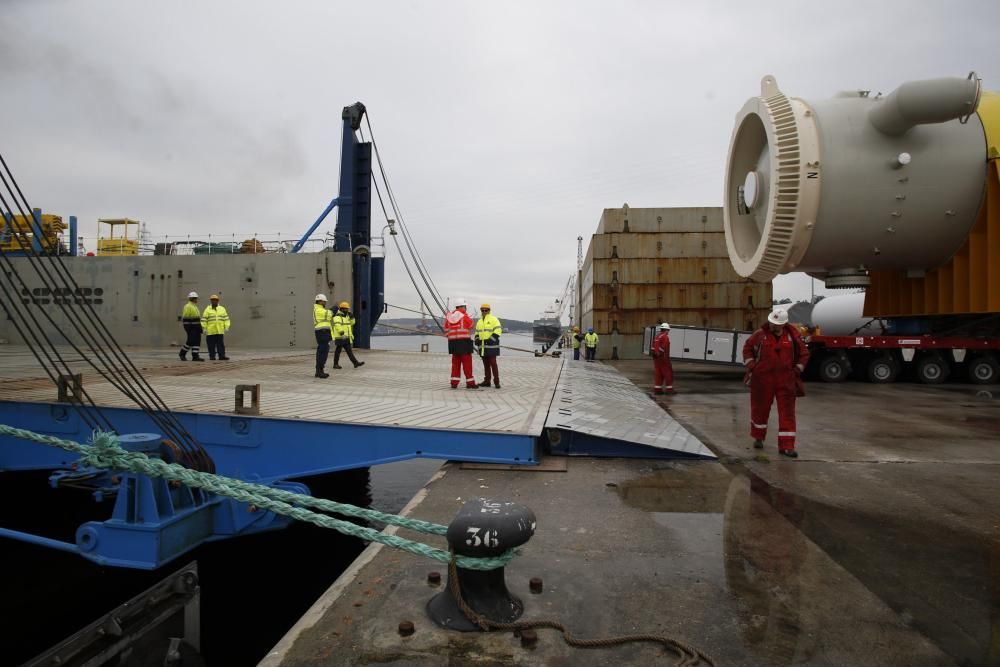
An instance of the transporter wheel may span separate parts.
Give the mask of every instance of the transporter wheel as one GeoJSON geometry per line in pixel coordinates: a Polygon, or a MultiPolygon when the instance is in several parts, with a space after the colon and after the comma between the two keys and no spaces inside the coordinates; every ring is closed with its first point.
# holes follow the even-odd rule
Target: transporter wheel
{"type": "Polygon", "coordinates": [[[944,382],[950,373],[950,369],[946,361],[939,355],[934,354],[924,356],[917,362],[916,369],[917,377],[922,383],[929,384],[939,384],[944,382]]]}
{"type": "Polygon", "coordinates": [[[968,364],[967,372],[969,381],[975,384],[990,384],[996,382],[1000,371],[1000,364],[991,356],[984,355],[973,358],[968,364]]]}
{"type": "Polygon", "coordinates": [[[870,382],[880,384],[893,382],[897,378],[899,371],[899,367],[895,361],[889,354],[873,357],[869,363],[867,369],[867,378],[870,382]]]}
{"type": "Polygon", "coordinates": [[[818,369],[819,378],[825,382],[840,382],[846,379],[848,372],[848,368],[842,359],[834,354],[823,359],[820,363],[818,369]]]}

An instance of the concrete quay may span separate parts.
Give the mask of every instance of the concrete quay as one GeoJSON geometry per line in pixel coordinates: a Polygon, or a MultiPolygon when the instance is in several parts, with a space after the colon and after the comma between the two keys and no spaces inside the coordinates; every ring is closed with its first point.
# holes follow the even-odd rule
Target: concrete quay
{"type": "MultiPolygon", "coordinates": [[[[515,470],[486,469],[468,464],[447,463],[406,508],[410,516],[447,524],[466,499],[484,496],[527,504],[538,516],[538,531],[507,570],[507,585],[526,605],[522,619],[555,618],[586,639],[632,633],[665,634],[702,649],[719,665],[975,665],[1000,663],[998,509],[1000,391],[965,385],[808,384],[808,396],[798,401],[800,460],[778,458],[772,427],[763,455],[749,447],[749,403],[739,370],[677,363],[676,393],[657,402],[719,457],[719,461],[658,461],[630,459],[565,458],[565,470],[515,470]],[[532,594],[527,583],[533,577],[543,578],[544,592],[532,594]]],[[[260,664],[265,665],[626,665],[672,664],[675,658],[654,644],[635,644],[607,649],[570,649],[555,631],[538,629],[539,643],[527,649],[510,633],[460,633],[441,630],[426,617],[424,605],[444,587],[426,582],[429,571],[447,572],[438,563],[371,545],[260,664]],[[416,632],[404,638],[396,631],[401,621],[412,621],[416,632]]],[[[614,365],[643,390],[652,388],[651,363],[625,360],[614,365]]]]}

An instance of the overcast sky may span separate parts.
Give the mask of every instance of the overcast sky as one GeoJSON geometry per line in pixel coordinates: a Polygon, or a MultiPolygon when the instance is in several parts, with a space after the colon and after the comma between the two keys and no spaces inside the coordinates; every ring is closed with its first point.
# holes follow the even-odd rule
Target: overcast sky
{"type": "MultiPolygon", "coordinates": [[[[337,192],[341,108],[358,100],[365,102],[396,196],[433,279],[443,294],[491,301],[498,316],[531,320],[561,292],[576,263],[576,237],[590,238],[604,207],[720,206],[727,150],[735,114],[770,73],[788,95],[819,99],[849,88],[889,92],[904,80],[980,73],[987,89],[1000,90],[1000,2],[588,2],[192,2],[0,1],[0,148],[33,205],[64,215],[77,214],[91,249],[97,217],[129,217],[145,221],[153,236],[190,234],[299,236],[337,192]]],[[[414,306],[418,301],[394,249],[389,250],[386,294],[389,303],[414,306]]],[[[776,280],[775,297],[808,298],[810,280],[801,274],[776,280]]],[[[373,208],[373,234],[385,223],[377,206],[373,208]]],[[[334,229],[332,216],[318,234],[334,229]]]]}

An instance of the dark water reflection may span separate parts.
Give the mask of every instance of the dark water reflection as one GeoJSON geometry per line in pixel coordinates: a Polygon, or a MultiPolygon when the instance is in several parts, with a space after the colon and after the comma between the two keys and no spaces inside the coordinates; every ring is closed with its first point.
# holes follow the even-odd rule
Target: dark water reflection
{"type": "Polygon", "coordinates": [[[725,593],[719,600],[724,612],[738,619],[742,649],[754,664],[778,665],[811,664],[1000,665],[999,612],[1000,553],[995,542],[927,523],[917,515],[892,522],[790,493],[739,467],[734,475],[717,463],[673,464],[617,487],[625,503],[649,511],[653,522],[664,530],[664,542],[672,553],[697,555],[700,570],[725,593]]]}

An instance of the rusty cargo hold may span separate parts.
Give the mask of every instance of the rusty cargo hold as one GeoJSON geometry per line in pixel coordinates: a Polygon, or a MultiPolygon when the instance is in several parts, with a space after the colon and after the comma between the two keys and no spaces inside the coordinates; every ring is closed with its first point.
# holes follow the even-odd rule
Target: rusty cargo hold
{"type": "Polygon", "coordinates": [[[578,279],[578,309],[582,329],[593,326],[600,337],[597,354],[598,359],[642,358],[643,328],[665,321],[675,324],[745,330],[759,326],[771,308],[772,283],[759,283],[738,277],[729,261],[724,234],[721,207],[669,208],[631,208],[605,209],[589,245],[578,279]]]}

